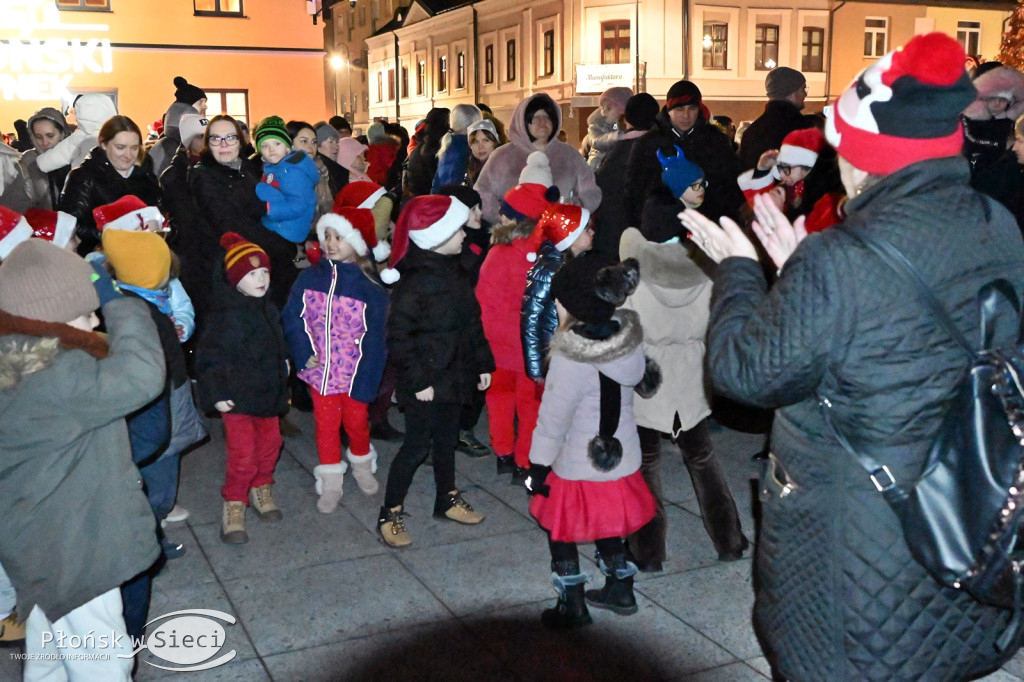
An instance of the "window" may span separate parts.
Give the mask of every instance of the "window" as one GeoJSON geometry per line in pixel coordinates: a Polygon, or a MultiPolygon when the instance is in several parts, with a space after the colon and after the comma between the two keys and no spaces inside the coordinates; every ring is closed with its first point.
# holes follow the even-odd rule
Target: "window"
{"type": "Polygon", "coordinates": [[[403,64],[401,68],[400,96],[403,98],[409,98],[409,67],[403,64]]]}
{"type": "Polygon", "coordinates": [[[630,21],[610,21],[601,23],[601,45],[602,51],[601,64],[609,64],[630,63],[630,21]]]}
{"type": "Polygon", "coordinates": [[[417,65],[417,96],[423,96],[425,92],[426,76],[426,65],[425,61],[419,61],[417,65]]]}
{"type": "Polygon", "coordinates": [[[247,125],[249,124],[248,90],[242,89],[215,89],[205,88],[204,91],[207,95],[207,118],[220,114],[226,114],[247,125]]]}
{"type": "Polygon", "coordinates": [[[464,89],[466,81],[466,61],[464,52],[457,52],[457,59],[456,89],[464,89]]]}
{"type": "Polygon", "coordinates": [[[380,0],[372,0],[371,9],[371,28],[373,32],[376,32],[380,15],[380,0]]]}
{"type": "Polygon", "coordinates": [[[442,92],[447,90],[447,56],[440,56],[438,60],[438,68],[437,91],[442,92]]]}
{"type": "Polygon", "coordinates": [[[506,41],[506,81],[515,81],[517,76],[516,47],[516,39],[511,39],[506,41]]]}
{"type": "Polygon", "coordinates": [[[353,32],[356,22],[356,14],[355,10],[351,10],[349,14],[349,19],[347,23],[348,35],[348,40],[350,43],[353,39],[353,32]]]}
{"type": "Polygon", "coordinates": [[[359,24],[361,26],[366,26],[366,11],[365,4],[361,4],[358,6],[359,24]]]}
{"type": "Polygon", "coordinates": [[[813,72],[824,72],[823,54],[824,46],[824,29],[813,27],[805,27],[803,30],[801,71],[806,73],[813,72]]]}
{"type": "Polygon", "coordinates": [[[779,26],[767,24],[757,24],[755,28],[755,47],[754,51],[755,63],[755,70],[770,70],[778,66],[779,26]]]}
{"type": "Polygon", "coordinates": [[[388,70],[387,80],[388,88],[388,99],[392,100],[396,99],[395,86],[395,70],[396,69],[392,68],[388,70]]]}
{"type": "Polygon", "coordinates": [[[555,68],[555,35],[554,30],[546,30],[543,34],[543,46],[542,71],[540,75],[545,76],[550,76],[554,74],[555,68]]]}
{"type": "Polygon", "coordinates": [[[708,23],[704,25],[704,33],[702,42],[703,48],[703,69],[724,70],[728,68],[728,24],[720,23],[708,23]]]}
{"type": "Polygon", "coordinates": [[[383,72],[377,71],[377,101],[382,103],[383,99],[383,72]]]}
{"type": "Polygon", "coordinates": [[[882,57],[887,51],[887,38],[888,18],[872,18],[870,17],[865,19],[864,50],[864,57],[882,57]]]}
{"type": "Polygon", "coordinates": [[[485,84],[494,84],[494,47],[491,43],[485,46],[484,55],[484,80],[485,84]]]}
{"type": "Polygon", "coordinates": [[[963,47],[967,55],[978,55],[980,42],[981,22],[963,21],[958,21],[957,28],[957,39],[963,47]]]}
{"type": "Polygon", "coordinates": [[[110,11],[110,0],[57,0],[56,5],[59,10],[81,11],[110,11]]]}
{"type": "Polygon", "coordinates": [[[242,0],[194,0],[194,15],[199,16],[222,16],[226,15],[237,16],[242,16],[242,0]]]}

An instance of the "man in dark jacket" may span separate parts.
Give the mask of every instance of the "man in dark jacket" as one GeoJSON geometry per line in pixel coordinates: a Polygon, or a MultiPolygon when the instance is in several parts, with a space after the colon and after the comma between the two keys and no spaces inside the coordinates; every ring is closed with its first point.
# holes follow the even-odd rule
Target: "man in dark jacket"
{"type": "Polygon", "coordinates": [[[765,80],[766,93],[769,99],[763,114],[753,122],[743,134],[739,152],[740,168],[742,172],[756,167],[759,158],[766,151],[779,149],[785,136],[795,130],[813,127],[812,119],[801,114],[807,93],[806,79],[802,73],[792,68],[780,66],[769,72],[765,80]]]}
{"type": "Polygon", "coordinates": [[[708,123],[711,114],[703,103],[700,89],[690,81],[680,80],[669,89],[665,105],[659,113],[651,130],[635,141],[628,160],[625,186],[630,225],[639,225],[646,196],[652,189],[661,185],[662,166],[657,157],[658,150],[667,157],[676,156],[676,146],[684,151],[687,158],[699,166],[704,172],[708,185],[701,213],[715,220],[723,216],[736,217],[745,200],[737,184],[739,169],[729,139],[718,128],[708,123]]]}

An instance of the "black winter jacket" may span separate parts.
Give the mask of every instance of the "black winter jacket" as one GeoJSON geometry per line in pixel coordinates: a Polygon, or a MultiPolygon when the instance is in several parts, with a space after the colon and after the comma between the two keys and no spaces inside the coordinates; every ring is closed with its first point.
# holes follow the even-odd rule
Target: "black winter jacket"
{"type": "Polygon", "coordinates": [[[527,284],[523,299],[520,328],[526,376],[536,380],[544,375],[543,366],[552,337],[558,325],[558,315],[554,299],[550,293],[551,281],[554,275],[568,259],[565,253],[558,251],[550,240],[545,240],[538,249],[536,262],[527,274],[527,284]]]}
{"type": "Polygon", "coordinates": [[[196,356],[196,371],[199,403],[203,411],[213,411],[215,402],[230,400],[236,403],[232,413],[258,417],[273,417],[284,413],[287,408],[288,349],[280,322],[280,312],[266,296],[258,298],[244,295],[224,281],[224,269],[221,265],[216,272],[218,281],[215,285],[212,307],[198,340],[196,356]]]}
{"type": "Polygon", "coordinates": [[[666,156],[675,156],[674,146],[681,148],[688,159],[700,167],[709,183],[701,213],[716,221],[723,215],[737,218],[745,199],[737,183],[738,164],[729,139],[716,127],[710,124],[701,116],[690,130],[681,134],[674,129],[664,108],[656,117],[654,126],[634,143],[628,160],[625,187],[631,227],[640,225],[642,210],[648,191],[661,184],[662,167],[657,157],[658,149],[666,156]]]}
{"type": "Polygon", "coordinates": [[[395,367],[397,394],[400,402],[416,400],[415,393],[433,386],[435,402],[463,403],[476,391],[480,374],[494,372],[495,363],[483,331],[480,308],[466,272],[460,267],[458,256],[446,256],[421,249],[410,241],[407,252],[400,264],[401,278],[393,288],[387,324],[387,341],[390,358],[395,367]]]}
{"type": "Polygon", "coordinates": [[[100,244],[100,234],[96,227],[92,211],[97,207],[111,203],[127,195],[135,195],[147,205],[161,207],[163,203],[162,192],[147,156],[140,165],[134,166],[128,178],[123,177],[109,161],[103,149],[97,145],[79,167],[69,171],[58,209],[77,217],[76,232],[82,242],[77,251],[84,255],[94,250],[100,244]]]}
{"type": "Polygon", "coordinates": [[[606,155],[601,165],[595,172],[595,180],[602,193],[608,200],[602,202],[595,213],[594,220],[596,225],[593,246],[595,252],[611,256],[617,256],[621,236],[627,227],[638,227],[639,223],[632,219],[629,202],[619,198],[626,185],[627,169],[628,161],[634,145],[638,138],[627,138],[617,141],[606,155]]]}
{"type": "Polygon", "coordinates": [[[779,149],[785,136],[794,131],[813,127],[813,119],[802,114],[795,104],[786,100],[770,100],[765,106],[763,114],[754,121],[743,134],[739,151],[740,172],[755,168],[760,157],[765,151],[779,149]]]}
{"type": "Polygon", "coordinates": [[[428,145],[420,143],[406,159],[406,171],[404,175],[403,194],[409,197],[430,194],[434,177],[438,167],[438,160],[436,156],[438,149],[437,145],[428,145]]]}
{"type": "MultiPolygon", "coordinates": [[[[829,398],[833,425],[854,444],[888,465],[899,482],[917,478],[944,411],[967,364],[962,350],[912,295],[901,277],[843,230],[831,229],[808,236],[792,255],[769,293],[757,262],[737,257],[721,262],[714,285],[708,341],[708,365],[715,388],[730,397],[762,407],[777,407],[770,448],[795,488],[782,497],[773,476],[762,476],[763,517],[756,557],[754,627],[769,661],[787,680],[961,680],[998,667],[1014,653],[998,654],[993,645],[1009,620],[1010,612],[979,604],[964,592],[939,586],[909,554],[897,518],[861,468],[828,431],[819,400],[829,398]]],[[[891,241],[920,271],[968,339],[978,338],[977,291],[994,277],[1010,280],[1019,296],[1024,290],[1024,245],[1012,218],[1001,206],[968,188],[968,162],[953,157],[918,162],[885,177],[847,203],[847,227],[872,229],[891,241]],[[935,219],[938,206],[947,219],[935,219]]],[[[1001,343],[1016,339],[1015,319],[1001,334],[1001,343]]]]}

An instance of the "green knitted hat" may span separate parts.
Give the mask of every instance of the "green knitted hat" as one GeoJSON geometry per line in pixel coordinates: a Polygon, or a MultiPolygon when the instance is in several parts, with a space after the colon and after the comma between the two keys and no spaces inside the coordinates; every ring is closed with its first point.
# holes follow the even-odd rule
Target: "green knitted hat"
{"type": "Polygon", "coordinates": [[[277,116],[270,116],[263,119],[257,126],[253,132],[257,150],[259,150],[261,143],[268,139],[276,139],[280,141],[290,148],[292,145],[292,141],[285,127],[285,123],[283,119],[277,116]]]}

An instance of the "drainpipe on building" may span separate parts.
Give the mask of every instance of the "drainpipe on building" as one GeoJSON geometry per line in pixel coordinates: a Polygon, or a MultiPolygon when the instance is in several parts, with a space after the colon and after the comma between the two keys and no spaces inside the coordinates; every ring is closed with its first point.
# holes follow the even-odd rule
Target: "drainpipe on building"
{"type": "Polygon", "coordinates": [[[635,82],[634,93],[640,93],[640,70],[639,25],[639,0],[635,0],[634,5],[635,16],[633,41],[635,46],[635,82]]]}
{"type": "Polygon", "coordinates": [[[683,80],[689,80],[690,76],[690,43],[691,39],[690,20],[690,13],[689,0],[682,0],[683,42],[683,67],[684,71],[683,76],[683,80]]]}
{"type": "Polygon", "coordinates": [[[471,6],[472,12],[473,60],[473,94],[474,104],[482,100],[480,93],[480,78],[478,52],[478,17],[475,3],[471,6]]]}
{"type": "Polygon", "coordinates": [[[393,31],[394,41],[395,69],[395,78],[396,84],[395,95],[395,100],[396,124],[400,124],[400,100],[402,95],[401,88],[402,90],[401,68],[399,54],[399,40],[397,32],[393,31]]]}
{"type": "Polygon", "coordinates": [[[828,66],[826,72],[825,92],[826,102],[827,106],[832,100],[831,83],[833,60],[833,47],[834,19],[835,13],[847,3],[847,0],[843,0],[834,8],[830,8],[829,12],[828,41],[828,66]]]}

